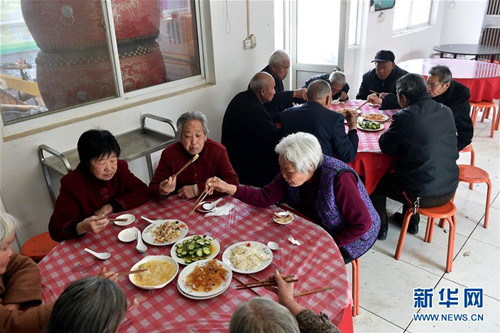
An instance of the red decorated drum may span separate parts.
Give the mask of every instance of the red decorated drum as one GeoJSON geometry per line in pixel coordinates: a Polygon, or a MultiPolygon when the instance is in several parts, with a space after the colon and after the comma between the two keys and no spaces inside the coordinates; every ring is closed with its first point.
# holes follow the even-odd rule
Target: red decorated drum
{"type": "MultiPolygon", "coordinates": [[[[45,103],[50,110],[68,107],[117,95],[113,79],[113,70],[107,52],[97,50],[92,52],[84,52],[68,54],[50,54],[39,52],[36,59],[37,69],[37,80],[41,94],[45,103]]],[[[166,82],[166,71],[162,56],[157,42],[136,44],[134,48],[129,44],[127,49],[119,49],[122,78],[125,92],[131,91],[159,84],[166,82]]]]}
{"type": "MultiPolygon", "coordinates": [[[[100,0],[21,0],[22,12],[27,26],[39,48],[46,53],[71,53],[106,46],[106,41],[101,4],[100,0]]],[[[116,35],[118,43],[135,42],[146,40],[155,40],[158,34],[161,12],[159,0],[115,0],[111,2],[116,35]]]]}

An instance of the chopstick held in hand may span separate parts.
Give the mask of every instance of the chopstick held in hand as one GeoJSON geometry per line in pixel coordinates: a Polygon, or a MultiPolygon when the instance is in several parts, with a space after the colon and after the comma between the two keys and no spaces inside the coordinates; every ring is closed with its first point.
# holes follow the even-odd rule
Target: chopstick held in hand
{"type": "Polygon", "coordinates": [[[363,106],[369,102],[367,99],[366,101],[357,107],[354,111],[356,111],[360,110],[363,106]]]}
{"type": "Polygon", "coordinates": [[[141,273],[142,272],[147,271],[147,269],[145,268],[141,269],[132,271],[126,271],[117,273],[119,277],[120,276],[125,276],[133,274],[141,273]]]}
{"type": "MultiPolygon", "coordinates": [[[[200,193],[200,195],[196,201],[193,208],[188,212],[188,215],[192,214],[209,193],[210,189],[207,187],[205,187],[205,189],[201,195],[200,193]]],[[[218,181],[218,178],[214,177],[212,177],[212,179],[214,182],[218,181]]]]}
{"type": "Polygon", "coordinates": [[[174,179],[176,177],[192,163],[198,159],[199,155],[200,154],[195,154],[193,158],[186,163],[185,164],[182,168],[173,175],[174,179]]]}

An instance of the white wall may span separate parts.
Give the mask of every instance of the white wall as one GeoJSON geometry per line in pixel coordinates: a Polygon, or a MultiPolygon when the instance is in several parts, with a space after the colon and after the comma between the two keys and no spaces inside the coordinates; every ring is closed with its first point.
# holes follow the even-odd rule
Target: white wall
{"type": "MultiPolygon", "coordinates": [[[[175,120],[184,112],[192,110],[200,110],[206,114],[209,121],[210,137],[219,141],[223,114],[230,100],[237,92],[245,90],[251,77],[266,65],[269,55],[274,48],[273,1],[253,1],[250,5],[252,33],[257,35],[258,48],[243,51],[242,42],[246,35],[246,5],[244,1],[234,0],[228,2],[229,17],[231,24],[231,33],[225,33],[225,1],[213,0],[210,4],[215,65],[216,85],[195,90],[189,93],[154,102],[125,110],[21,138],[16,140],[1,143],[0,148],[1,163],[0,168],[0,188],[7,210],[22,221],[22,229],[17,233],[22,243],[34,234],[46,231],[52,211],[52,206],[37,157],[37,146],[42,143],[62,151],[75,147],[80,134],[88,129],[97,127],[106,128],[116,135],[138,127],[140,115],[144,113],[153,113],[175,120]]],[[[131,170],[144,180],[147,176],[145,161],[142,159],[131,163],[131,170]]]]}

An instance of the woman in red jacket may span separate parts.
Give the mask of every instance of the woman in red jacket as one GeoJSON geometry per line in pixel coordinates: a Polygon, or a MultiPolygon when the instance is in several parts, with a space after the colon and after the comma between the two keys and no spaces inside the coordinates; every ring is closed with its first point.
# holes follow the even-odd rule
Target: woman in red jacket
{"type": "Polygon", "coordinates": [[[90,130],[82,134],[78,142],[78,150],[80,163],[75,170],[70,172],[61,179],[61,187],[49,225],[49,231],[52,238],[57,241],[84,236],[87,232],[98,233],[106,227],[109,221],[106,216],[111,213],[132,209],[143,204],[149,200],[148,187],[129,170],[127,162],[118,159],[120,152],[120,147],[114,136],[107,130],[90,130]]]}

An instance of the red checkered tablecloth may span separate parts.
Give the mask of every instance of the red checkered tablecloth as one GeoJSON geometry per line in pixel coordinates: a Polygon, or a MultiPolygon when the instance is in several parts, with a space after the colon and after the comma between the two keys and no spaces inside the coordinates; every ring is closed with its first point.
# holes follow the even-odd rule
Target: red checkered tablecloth
{"type": "MultiPolygon", "coordinates": [[[[303,296],[297,299],[302,305],[315,311],[325,313],[338,325],[341,317],[348,318],[352,327],[350,312],[351,298],[346,268],[338,248],[332,238],[320,227],[298,216],[290,225],[278,225],[272,221],[273,213],[278,207],[259,208],[250,206],[230,197],[225,197],[220,205],[231,202],[237,206],[226,217],[206,217],[198,212],[187,215],[194,202],[171,197],[161,202],[151,202],[128,212],[135,215],[136,221],[128,227],[135,226],[142,230],[149,224],[139,217],[143,215],[150,218],[175,218],[183,221],[189,225],[189,235],[206,234],[217,238],[221,245],[221,251],[216,258],[221,259],[223,251],[234,243],[242,241],[277,242],[281,249],[273,253],[274,257],[272,265],[255,275],[260,278],[265,278],[273,274],[275,267],[288,274],[295,274],[299,280],[295,285],[296,293],[333,285],[333,290],[303,296]],[[301,246],[292,245],[287,239],[288,234],[301,242],[301,246]]],[[[228,290],[218,297],[202,301],[196,301],[183,297],[176,288],[176,279],[163,289],[147,291],[134,287],[126,277],[121,277],[118,282],[125,292],[130,307],[135,298],[144,298],[138,308],[128,310],[119,332],[227,332],[231,315],[238,305],[255,297],[249,290],[235,290],[237,284],[234,279],[228,290]]],[[[103,267],[116,271],[126,271],[147,255],[170,254],[171,246],[161,247],[148,245],[148,253],[140,254],[135,249],[136,242],[122,243],[117,238],[117,234],[124,228],[111,224],[100,234],[89,234],[82,238],[61,242],[39,264],[42,276],[43,298],[45,302],[54,301],[69,283],[85,276],[97,275],[103,267]],[[85,247],[101,252],[112,252],[112,257],[105,261],[100,261],[84,251],[85,247]]],[[[276,300],[276,294],[259,287],[258,293],[276,300]]],[[[244,275],[234,274],[244,281],[251,281],[244,275]]]]}

